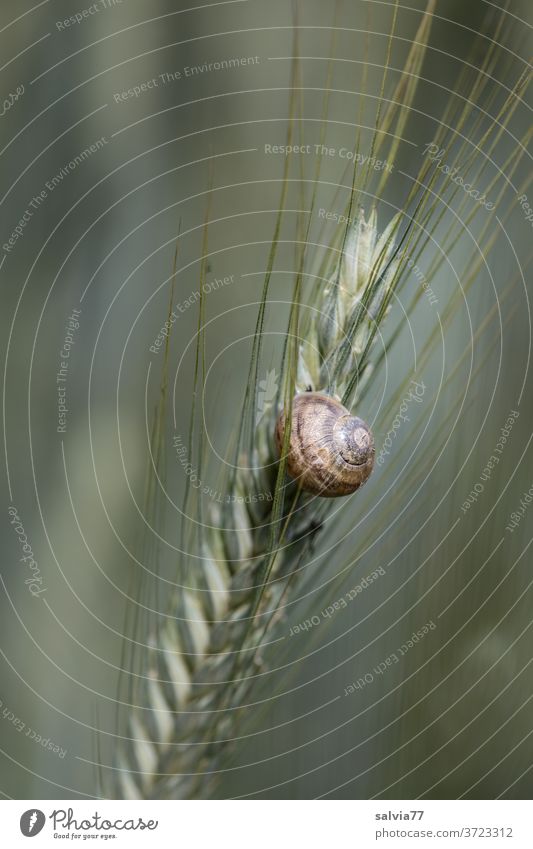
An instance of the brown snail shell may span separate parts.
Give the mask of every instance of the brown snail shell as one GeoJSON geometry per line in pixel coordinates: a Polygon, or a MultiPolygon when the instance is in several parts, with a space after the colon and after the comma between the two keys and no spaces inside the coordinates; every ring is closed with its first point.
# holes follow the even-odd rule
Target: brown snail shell
{"type": "MultiPolygon", "coordinates": [[[[373,470],[375,450],[372,432],[363,420],[351,414],[340,402],[329,396],[316,392],[306,392],[295,396],[292,405],[291,429],[287,459],[287,473],[298,482],[304,491],[327,497],[337,497],[353,493],[367,480],[373,470]]],[[[285,426],[285,415],[283,410],[276,423],[276,441],[280,457],[283,449],[285,426]]]]}

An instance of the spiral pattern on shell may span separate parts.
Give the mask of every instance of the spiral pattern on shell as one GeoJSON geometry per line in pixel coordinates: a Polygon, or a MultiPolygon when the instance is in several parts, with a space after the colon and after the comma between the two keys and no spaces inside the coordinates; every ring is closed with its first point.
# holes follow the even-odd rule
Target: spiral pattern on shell
{"type": "MultiPolygon", "coordinates": [[[[287,470],[289,475],[299,483],[304,491],[327,497],[337,497],[353,493],[367,480],[373,470],[375,450],[372,432],[363,420],[351,414],[340,402],[329,396],[316,392],[297,394],[292,403],[291,427],[287,457],[287,470]]],[[[285,414],[283,410],[276,423],[276,442],[280,457],[283,450],[285,427],[285,414]]]]}

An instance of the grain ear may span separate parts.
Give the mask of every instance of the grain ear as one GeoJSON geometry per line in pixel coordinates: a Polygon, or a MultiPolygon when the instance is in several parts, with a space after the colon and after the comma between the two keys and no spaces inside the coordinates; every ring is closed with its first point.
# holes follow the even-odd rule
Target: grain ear
{"type": "MultiPolygon", "coordinates": [[[[182,519],[177,585],[167,592],[167,605],[148,604],[149,588],[140,570],[137,603],[126,628],[137,637],[126,642],[122,663],[129,671],[130,692],[123,700],[128,725],[112,768],[119,775],[111,794],[139,798],[195,798],[209,794],[240,730],[269,645],[273,644],[277,660],[289,664],[289,647],[275,636],[295,590],[303,587],[325,604],[339,592],[345,576],[395,520],[409,487],[418,487],[439,454],[462,401],[453,382],[470,349],[460,351],[447,379],[452,401],[429,446],[409,465],[405,458],[424,426],[421,418],[413,421],[409,437],[387,461],[390,469],[403,471],[400,480],[360,531],[366,496],[356,491],[351,516],[359,534],[349,558],[335,560],[339,575],[326,582],[314,558],[332,506],[288,474],[291,427],[279,428],[277,451],[274,440],[275,423],[282,411],[286,421],[292,421],[293,407],[309,389],[351,409],[357,398],[357,415],[372,421],[375,390],[406,325],[460,237],[462,226],[480,218],[480,207],[457,216],[452,203],[465,212],[463,188],[444,180],[438,162],[422,154],[398,210],[388,197],[389,172],[382,169],[374,179],[371,162],[379,155],[395,161],[405,139],[428,44],[436,2],[429,0],[414,33],[403,70],[391,83],[394,38],[399,2],[395,1],[375,111],[370,148],[361,169],[354,156],[353,170],[332,186],[344,203],[345,223],[337,226],[328,243],[312,238],[312,220],[322,176],[320,156],[312,165],[310,209],[302,209],[308,193],[300,186],[294,267],[290,273],[290,302],[276,385],[261,375],[265,328],[290,187],[290,157],[285,157],[279,198],[255,324],[241,414],[228,454],[232,466],[220,485],[227,498],[207,509],[187,478],[183,515],[195,512],[194,534],[182,519]],[[259,393],[264,404],[257,418],[259,393]],[[411,271],[419,271],[414,287],[411,271]]],[[[449,152],[449,166],[464,162],[465,174],[483,180],[486,162],[507,128],[528,79],[521,74],[498,112],[498,121],[487,129],[472,112],[495,59],[495,48],[488,49],[485,65],[470,78],[462,73],[432,143],[449,152]],[[472,132],[480,132],[479,157],[467,157],[466,127],[472,118],[472,132]],[[470,81],[472,97],[461,94],[470,81]]],[[[427,335],[417,353],[417,374],[421,376],[451,325],[465,295],[476,281],[485,255],[494,245],[494,215],[481,222],[475,251],[460,260],[461,286],[449,292],[427,322],[427,335]]],[[[161,522],[158,482],[164,481],[168,343],[167,338],[161,390],[153,420],[146,514],[161,522]]],[[[290,146],[297,130],[305,138],[305,119],[299,98],[298,29],[295,25],[286,144],[290,146]]],[[[375,433],[377,452],[397,407],[403,404],[413,375],[407,367],[381,405],[375,433]]],[[[193,397],[201,398],[206,379],[205,302],[200,299],[193,397]]],[[[193,401],[187,452],[201,471],[207,451],[197,401],[193,401]]],[[[513,175],[531,130],[508,156],[506,170],[488,183],[497,204],[503,198],[504,180],[513,175]]],[[[336,41],[333,35],[327,69],[320,140],[326,142],[336,41]]],[[[150,543],[142,552],[157,578],[158,549],[150,543]]],[[[210,204],[205,219],[201,282],[205,281],[210,204]]],[[[478,331],[496,326],[496,309],[478,331]]],[[[355,155],[361,152],[361,127],[356,128],[355,155]]],[[[503,223],[511,213],[511,205],[498,213],[503,223]]],[[[365,69],[361,88],[365,92],[368,80],[365,69]]],[[[359,125],[364,115],[363,97],[359,110],[359,125]]],[[[301,165],[299,183],[308,182],[301,165]]],[[[330,623],[320,627],[321,640],[330,623]]],[[[317,628],[308,639],[318,641],[317,628]]],[[[483,359],[474,374],[482,374],[483,359]]],[[[436,393],[428,391],[428,406],[436,393]]]]}

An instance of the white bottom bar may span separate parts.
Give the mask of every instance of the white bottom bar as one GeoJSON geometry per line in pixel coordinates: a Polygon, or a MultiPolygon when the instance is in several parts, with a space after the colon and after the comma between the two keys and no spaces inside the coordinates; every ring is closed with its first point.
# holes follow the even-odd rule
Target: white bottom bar
{"type": "Polygon", "coordinates": [[[2,847],[28,846],[28,840],[35,836],[35,847],[70,845],[169,847],[232,849],[312,849],[331,846],[359,849],[372,846],[434,847],[479,846],[489,847],[504,846],[514,849],[531,849],[533,842],[530,803],[522,801],[360,801],[198,801],[186,802],[142,801],[2,801],[2,847]]]}

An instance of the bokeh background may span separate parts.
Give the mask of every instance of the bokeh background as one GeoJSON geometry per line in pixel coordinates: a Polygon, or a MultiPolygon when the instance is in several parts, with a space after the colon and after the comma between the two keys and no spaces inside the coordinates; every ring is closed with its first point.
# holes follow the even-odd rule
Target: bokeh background
{"type": "MultiPolygon", "coordinates": [[[[126,611],[140,570],[144,568],[155,599],[166,592],[143,560],[143,491],[147,461],[147,420],[157,397],[163,355],[150,351],[166,317],[177,232],[181,232],[175,300],[184,306],[171,339],[172,411],[167,437],[167,483],[173,499],[179,500],[186,481],[171,452],[173,432],[185,434],[190,410],[198,303],[185,303],[198,290],[205,214],[211,187],[207,313],[206,429],[213,446],[209,483],[218,481],[215,452],[223,455],[238,419],[257,307],[278,207],[284,156],[265,153],[265,144],[285,144],[295,10],[283,0],[201,3],[123,0],[89,13],[90,3],[50,0],[37,5],[3,0],[0,12],[2,98],[20,92],[2,115],[0,221],[3,246],[28,208],[32,213],[11,250],[0,253],[4,423],[0,686],[0,792],[7,798],[85,798],[98,795],[96,760],[110,764],[126,611]],[[57,373],[72,310],[80,310],[68,361],[66,432],[58,433],[57,373]],[[8,508],[15,507],[39,567],[44,594],[33,597],[8,508]],[[245,56],[245,65],[188,75],[185,69],[245,56]],[[100,139],[99,148],[72,167],[68,164],[100,139]],[[84,9],[88,15],[68,26],[60,23],[84,9]],[[52,192],[46,183],[63,173],[52,192]]],[[[532,786],[531,509],[512,532],[505,529],[532,484],[530,336],[528,285],[531,226],[517,201],[452,323],[440,334],[438,317],[461,282],[475,237],[466,227],[431,286],[438,304],[422,299],[368,396],[366,413],[382,443],[395,413],[386,404],[409,374],[424,382],[426,393],[403,431],[396,461],[377,470],[359,500],[337,506],[303,591],[287,611],[285,638],[264,659],[272,674],[257,678],[254,708],[241,717],[241,740],[229,753],[215,793],[220,797],[299,798],[530,797],[532,786]],[[321,611],[379,567],[383,572],[354,602],[307,633],[288,638],[289,627],[321,611]],[[481,477],[512,411],[519,411],[500,461],[467,513],[460,509],[481,477]],[[429,621],[436,626],[382,676],[371,673],[429,621]],[[436,334],[433,354],[417,373],[415,355],[436,334]],[[374,680],[344,697],[345,687],[367,675],[374,680]]],[[[380,218],[381,228],[402,204],[410,175],[418,173],[423,146],[431,141],[461,69],[479,66],[495,35],[498,44],[482,104],[486,130],[531,55],[531,4],[507,3],[503,29],[493,3],[440,0],[419,87],[380,218]]],[[[312,145],[320,139],[327,56],[333,55],[326,139],[332,148],[353,147],[366,49],[368,58],[363,124],[372,128],[394,8],[387,2],[305,0],[298,4],[301,140],[312,145]]],[[[278,334],[285,323],[297,253],[298,213],[309,200],[314,158],[294,160],[268,315],[268,330],[278,334]]],[[[500,172],[530,125],[531,101],[526,91],[487,166],[485,185],[500,172]]],[[[392,47],[389,92],[407,55],[424,4],[401,0],[392,47]]],[[[347,199],[346,161],[335,155],[323,161],[317,206],[341,211],[347,199]]],[[[160,570],[170,578],[179,540],[177,514],[168,507],[161,526],[160,570]]],[[[500,207],[505,209],[531,171],[527,151],[500,207]]],[[[278,366],[279,335],[266,342],[261,368],[278,366]]],[[[336,229],[315,220],[310,241],[329,242],[336,229]]],[[[387,321],[399,321],[399,303],[387,321]]]]}

